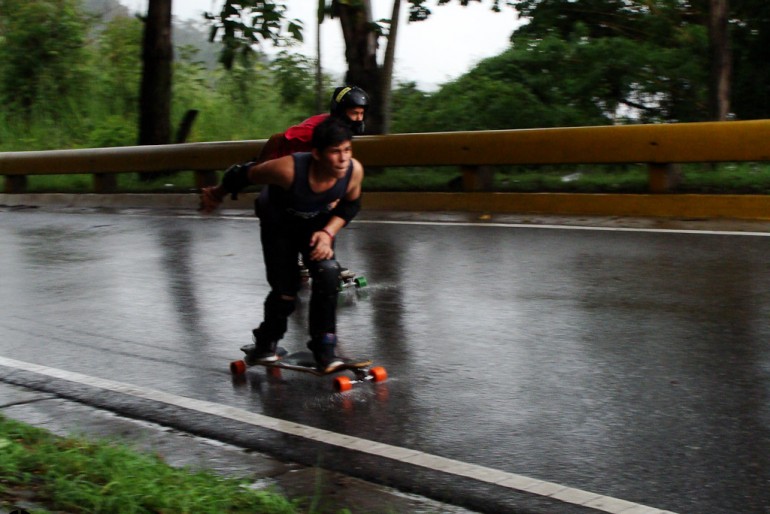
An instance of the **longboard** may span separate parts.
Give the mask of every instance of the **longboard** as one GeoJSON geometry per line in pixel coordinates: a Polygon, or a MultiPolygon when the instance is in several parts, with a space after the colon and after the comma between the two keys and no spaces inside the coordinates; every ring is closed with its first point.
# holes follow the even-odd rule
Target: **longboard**
{"type": "MultiPolygon", "coordinates": [[[[341,291],[351,287],[362,288],[368,285],[368,282],[365,276],[359,275],[355,272],[346,269],[340,272],[338,290],[341,291]]],[[[303,265],[301,258],[299,261],[300,273],[301,279],[305,282],[310,281],[310,271],[303,265]]]]}
{"type": "Polygon", "coordinates": [[[269,362],[255,362],[251,364],[246,363],[243,359],[231,362],[230,369],[234,375],[244,374],[249,367],[260,366],[270,369],[282,369],[307,373],[317,376],[333,375],[347,370],[353,372],[355,379],[344,376],[336,376],[333,382],[334,388],[339,392],[350,390],[354,384],[369,381],[377,383],[387,380],[387,373],[384,367],[378,366],[372,366],[373,362],[369,359],[345,359],[342,365],[329,372],[317,369],[313,353],[306,351],[288,353],[284,348],[279,347],[276,352],[280,360],[269,362]]]}
{"type": "Polygon", "coordinates": [[[347,288],[351,287],[360,288],[364,287],[368,284],[367,280],[364,276],[360,276],[356,273],[349,270],[344,270],[346,271],[341,272],[339,278],[340,281],[338,289],[341,291],[347,288]]]}

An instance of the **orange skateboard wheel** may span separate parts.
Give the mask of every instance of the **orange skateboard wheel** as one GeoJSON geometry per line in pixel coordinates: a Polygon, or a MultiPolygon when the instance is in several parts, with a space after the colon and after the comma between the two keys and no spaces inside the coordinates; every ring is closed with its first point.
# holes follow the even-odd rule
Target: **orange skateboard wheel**
{"type": "Polygon", "coordinates": [[[231,373],[232,373],[237,375],[245,373],[247,367],[244,361],[242,360],[237,360],[239,361],[235,361],[231,362],[230,367],[231,373]]]}
{"type": "Polygon", "coordinates": [[[352,385],[351,381],[348,377],[342,376],[338,376],[340,377],[335,377],[334,382],[334,387],[337,392],[344,392],[352,389],[352,385]]]}
{"type": "Polygon", "coordinates": [[[372,382],[382,382],[386,380],[388,375],[384,367],[378,366],[370,369],[369,374],[372,378],[372,382]]]}

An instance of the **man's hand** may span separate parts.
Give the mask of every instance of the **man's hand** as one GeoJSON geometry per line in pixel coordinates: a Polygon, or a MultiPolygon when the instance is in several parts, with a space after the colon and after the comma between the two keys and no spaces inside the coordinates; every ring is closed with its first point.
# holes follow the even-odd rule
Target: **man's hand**
{"type": "Polygon", "coordinates": [[[319,231],[312,234],[310,241],[310,245],[312,248],[310,255],[311,260],[317,261],[331,259],[334,255],[334,251],[332,247],[333,239],[331,235],[324,231],[319,231]]]}
{"type": "Polygon", "coordinates": [[[200,195],[201,201],[199,211],[207,214],[212,212],[218,208],[228,193],[221,185],[218,186],[203,188],[200,195]]]}

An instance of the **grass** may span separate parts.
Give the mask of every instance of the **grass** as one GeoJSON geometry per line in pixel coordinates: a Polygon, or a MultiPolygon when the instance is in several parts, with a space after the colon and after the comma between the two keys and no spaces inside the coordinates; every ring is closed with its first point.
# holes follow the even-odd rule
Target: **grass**
{"type": "Polygon", "coordinates": [[[0,505],[10,506],[15,503],[19,491],[25,491],[24,499],[51,509],[73,513],[213,513],[232,512],[273,514],[294,513],[300,510],[296,504],[277,494],[249,489],[249,480],[222,477],[213,473],[174,468],[165,464],[159,457],[135,452],[125,446],[106,442],[91,442],[76,438],[61,438],[39,429],[0,416],[0,505]]]}
{"type": "MultiPolygon", "coordinates": [[[[523,167],[499,167],[494,170],[493,190],[507,192],[647,193],[648,191],[648,172],[645,164],[617,166],[600,165],[523,167]]],[[[706,164],[694,164],[681,166],[681,181],[671,192],[678,193],[725,194],[770,194],[770,165],[763,163],[726,163],[714,166],[706,164]]],[[[368,170],[364,185],[365,191],[420,191],[429,192],[458,191],[462,189],[461,175],[456,167],[414,168],[389,168],[368,170]]],[[[118,192],[126,193],[195,192],[194,172],[180,172],[148,181],[140,181],[137,173],[118,174],[118,192]]],[[[28,177],[27,192],[89,193],[93,191],[92,175],[37,175],[28,177]]]]}
{"type": "MultiPolygon", "coordinates": [[[[601,165],[521,167],[499,167],[494,170],[493,191],[508,192],[563,192],[586,193],[648,193],[649,174],[647,166],[642,164],[617,165],[601,165]]],[[[770,165],[753,163],[728,163],[715,166],[704,164],[681,165],[680,182],[671,192],[678,193],[727,194],[770,194],[770,165]]],[[[394,168],[368,174],[364,181],[365,190],[376,191],[452,191],[461,189],[461,177],[457,168],[394,168]]]]}
{"type": "MultiPolygon", "coordinates": [[[[195,189],[195,180],[193,172],[181,172],[170,175],[166,175],[147,181],[140,180],[137,173],[122,173],[117,175],[117,192],[129,193],[189,192],[195,189]]],[[[27,186],[27,191],[31,193],[93,193],[93,176],[89,174],[71,174],[69,175],[32,175],[28,177],[27,186]]]]}

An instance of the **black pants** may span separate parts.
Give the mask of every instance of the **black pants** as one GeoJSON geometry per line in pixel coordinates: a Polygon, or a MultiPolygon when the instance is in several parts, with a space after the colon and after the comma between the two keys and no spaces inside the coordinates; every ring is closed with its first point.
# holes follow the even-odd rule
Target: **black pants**
{"type": "Polygon", "coordinates": [[[295,300],[287,300],[283,297],[296,298],[301,286],[301,280],[298,258],[300,254],[310,273],[312,284],[309,314],[309,332],[312,339],[319,339],[326,333],[336,333],[336,312],[340,267],[336,260],[311,261],[309,256],[310,250],[309,241],[314,231],[319,230],[314,226],[301,227],[276,224],[263,221],[261,225],[261,239],[267,278],[271,291],[264,305],[264,320],[259,330],[264,336],[273,341],[281,340],[287,329],[287,317],[294,311],[295,300]]]}

